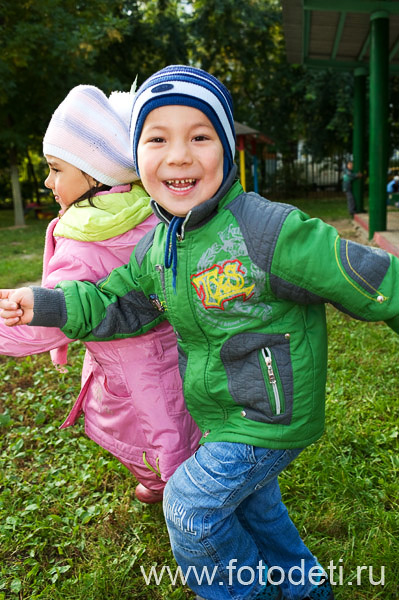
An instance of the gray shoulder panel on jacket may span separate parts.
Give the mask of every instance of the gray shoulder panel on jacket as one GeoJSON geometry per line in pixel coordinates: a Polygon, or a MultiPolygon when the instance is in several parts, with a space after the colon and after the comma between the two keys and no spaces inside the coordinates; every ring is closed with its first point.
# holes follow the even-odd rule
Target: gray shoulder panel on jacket
{"type": "Polygon", "coordinates": [[[379,248],[375,248],[367,246],[347,240],[343,239],[340,242],[340,256],[342,265],[349,277],[367,292],[372,294],[376,293],[386,274],[391,263],[389,254],[379,248]]]}
{"type": "Polygon", "coordinates": [[[226,209],[231,211],[238,222],[247,247],[250,258],[258,267],[266,271],[270,271],[274,250],[283,224],[289,213],[296,209],[293,206],[286,204],[270,201],[255,193],[251,192],[240,195],[227,205],[226,209]]]}
{"type": "Polygon", "coordinates": [[[140,239],[135,248],[134,253],[139,267],[141,267],[143,261],[145,256],[149,250],[152,246],[155,234],[156,229],[157,225],[147,233],[144,237],[140,239]]]}

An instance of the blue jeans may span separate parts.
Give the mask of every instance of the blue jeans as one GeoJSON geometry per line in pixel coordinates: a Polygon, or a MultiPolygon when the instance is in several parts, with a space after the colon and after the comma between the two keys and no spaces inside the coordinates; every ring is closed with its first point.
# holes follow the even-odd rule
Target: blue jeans
{"type": "Polygon", "coordinates": [[[318,565],[317,560],[303,543],[282,502],[277,478],[280,472],[300,453],[301,449],[274,450],[237,443],[223,442],[206,443],[190,458],[179,467],[166,485],[164,496],[164,512],[174,556],[191,589],[208,600],[253,600],[266,582],[269,568],[269,577],[280,583],[285,599],[294,600],[306,597],[313,586],[307,576],[309,569],[318,565]],[[292,567],[292,577],[286,577],[292,567]],[[305,577],[300,575],[299,568],[305,573],[305,577]]]}

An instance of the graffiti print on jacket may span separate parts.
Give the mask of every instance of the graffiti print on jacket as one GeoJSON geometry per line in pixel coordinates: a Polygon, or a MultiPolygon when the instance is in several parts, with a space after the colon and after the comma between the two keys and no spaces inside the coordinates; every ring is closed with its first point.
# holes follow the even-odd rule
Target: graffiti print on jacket
{"type": "Polygon", "coordinates": [[[197,274],[191,275],[191,282],[195,289],[205,309],[214,308],[224,310],[224,305],[227,301],[241,297],[245,303],[254,293],[255,284],[246,287],[244,276],[246,273],[241,262],[237,259],[233,260],[228,260],[219,265],[215,265],[197,274]]]}

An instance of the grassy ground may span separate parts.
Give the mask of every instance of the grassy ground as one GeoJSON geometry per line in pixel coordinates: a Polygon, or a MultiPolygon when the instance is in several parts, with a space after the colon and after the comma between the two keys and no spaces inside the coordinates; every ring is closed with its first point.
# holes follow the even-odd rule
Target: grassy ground
{"type": "MultiPolygon", "coordinates": [[[[78,391],[82,345],[74,342],[71,353],[71,367],[67,374],[55,373],[47,355],[19,359],[0,358],[0,599],[81,600],[182,600],[194,597],[184,585],[172,585],[166,575],[159,585],[146,585],[141,568],[148,572],[152,565],[175,568],[160,506],[145,507],[133,499],[134,480],[116,460],[85,437],[82,420],[73,428],[57,430],[78,391]]],[[[398,338],[385,325],[359,323],[329,307],[328,312],[329,346],[329,371],[326,432],[321,441],[307,449],[281,477],[282,493],[291,515],[306,542],[324,566],[334,569],[336,600],[397,600],[399,573],[397,558],[399,550],[398,473],[399,422],[397,414],[398,338]],[[384,576],[385,586],[379,585],[384,576]]],[[[330,220],[346,218],[345,203],[318,200],[295,202],[310,214],[330,220]]],[[[35,224],[32,228],[32,247],[39,249],[43,232],[35,224]]],[[[2,273],[8,282],[13,281],[13,267],[4,268],[1,254],[2,273]]],[[[8,245],[15,239],[20,242],[17,230],[12,230],[8,245]]],[[[27,278],[32,280],[32,257],[27,278]]]]}
{"type": "Polygon", "coordinates": [[[26,227],[17,228],[13,227],[13,212],[6,210],[0,210],[0,288],[20,286],[25,282],[35,282],[41,278],[42,270],[42,259],[45,231],[48,224],[47,220],[37,220],[30,216],[26,218],[26,227]]]}

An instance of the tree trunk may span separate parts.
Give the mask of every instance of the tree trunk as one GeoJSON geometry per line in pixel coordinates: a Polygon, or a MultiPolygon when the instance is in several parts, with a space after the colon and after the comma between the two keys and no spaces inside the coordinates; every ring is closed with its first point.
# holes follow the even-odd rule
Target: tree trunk
{"type": "Polygon", "coordinates": [[[29,151],[28,149],[26,153],[27,154],[28,164],[28,171],[33,184],[36,204],[40,205],[41,203],[40,201],[39,186],[35,171],[31,158],[29,151]]]}
{"type": "Polygon", "coordinates": [[[10,154],[10,165],[11,181],[13,198],[14,208],[14,226],[25,226],[24,211],[22,199],[17,160],[17,155],[15,149],[11,149],[10,154]]]}

